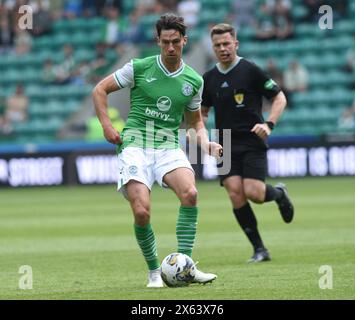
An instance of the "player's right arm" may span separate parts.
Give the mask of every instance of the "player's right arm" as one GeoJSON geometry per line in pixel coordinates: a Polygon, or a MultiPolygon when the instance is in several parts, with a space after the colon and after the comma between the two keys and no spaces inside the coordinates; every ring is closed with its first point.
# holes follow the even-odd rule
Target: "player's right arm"
{"type": "Polygon", "coordinates": [[[203,120],[206,125],[208,118],[208,114],[210,110],[210,108],[202,105],[201,108],[201,112],[203,119],[203,120]]]}
{"type": "Polygon", "coordinates": [[[122,141],[118,132],[113,126],[107,112],[108,108],[107,103],[107,96],[111,93],[117,91],[121,89],[117,83],[114,75],[110,75],[98,83],[92,92],[92,96],[95,108],[96,114],[100,122],[103,129],[104,135],[107,141],[113,144],[121,144],[122,141]]]}

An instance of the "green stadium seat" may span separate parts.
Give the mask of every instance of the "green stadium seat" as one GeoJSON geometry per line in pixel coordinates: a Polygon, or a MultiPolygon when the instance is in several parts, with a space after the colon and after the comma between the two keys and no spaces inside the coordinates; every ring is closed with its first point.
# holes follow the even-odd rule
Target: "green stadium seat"
{"type": "Polygon", "coordinates": [[[306,16],[308,12],[306,8],[302,5],[297,5],[293,4],[292,11],[292,16],[295,21],[302,21],[306,16]]]}
{"type": "Polygon", "coordinates": [[[323,30],[319,28],[318,24],[314,23],[312,24],[307,23],[304,23],[300,24],[295,24],[295,34],[298,39],[313,38],[321,38],[325,37],[329,34],[323,30]]]}
{"type": "Polygon", "coordinates": [[[275,128],[273,131],[272,135],[275,136],[283,136],[294,135],[298,135],[301,133],[298,125],[293,125],[292,123],[284,122],[280,122],[275,128]]]}
{"type": "Polygon", "coordinates": [[[312,89],[328,85],[329,84],[329,80],[327,78],[325,73],[319,72],[311,72],[309,78],[309,83],[312,89]]]}
{"type": "Polygon", "coordinates": [[[353,75],[348,73],[342,72],[340,72],[336,70],[331,70],[327,75],[329,79],[333,84],[342,85],[346,86],[351,84],[352,81],[354,81],[354,79],[353,75]]]}
{"type": "Polygon", "coordinates": [[[201,26],[205,26],[209,24],[210,23],[217,23],[224,20],[225,17],[227,13],[227,9],[222,7],[223,8],[221,8],[214,10],[208,9],[201,11],[201,13],[199,15],[199,25],[201,26]]]}
{"type": "Polygon", "coordinates": [[[336,121],[332,123],[321,123],[318,128],[320,134],[324,134],[333,133],[337,131],[337,121],[336,121]]]}
{"type": "Polygon", "coordinates": [[[327,123],[331,122],[329,123],[335,122],[338,118],[339,114],[337,110],[333,108],[321,107],[316,107],[312,112],[315,118],[323,122],[327,123]]]}
{"type": "Polygon", "coordinates": [[[159,54],[159,50],[156,45],[148,46],[150,45],[145,45],[145,46],[140,48],[140,57],[144,57],[154,55],[159,54]]]}
{"type": "Polygon", "coordinates": [[[106,53],[106,58],[111,64],[118,60],[119,58],[118,53],[114,50],[108,50],[106,53]]]}
{"type": "Polygon", "coordinates": [[[47,48],[43,49],[39,50],[41,51],[36,52],[37,57],[42,61],[36,63],[40,63],[41,65],[42,66],[45,60],[49,59],[54,60],[53,57],[53,51],[51,49],[47,48]]]}
{"type": "Polygon", "coordinates": [[[230,0],[200,0],[201,6],[201,8],[206,9],[216,9],[225,8],[228,10],[230,7],[232,1],[230,0]]]}
{"type": "Polygon", "coordinates": [[[253,57],[259,54],[260,52],[260,47],[258,43],[254,42],[241,42],[239,46],[239,51],[238,51],[241,56],[249,57],[253,57]]]}
{"type": "Polygon", "coordinates": [[[142,29],[143,28],[150,28],[154,27],[155,23],[160,16],[156,14],[148,14],[150,15],[145,15],[140,17],[138,22],[142,29]]]}
{"type": "Polygon", "coordinates": [[[38,71],[37,69],[28,68],[21,70],[21,77],[23,82],[27,83],[34,82],[38,81],[39,76],[38,71]]]}
{"type": "Polygon", "coordinates": [[[329,91],[327,96],[330,102],[337,106],[345,105],[350,106],[355,99],[355,92],[342,88],[339,88],[339,87],[329,91]]]}
{"type": "Polygon", "coordinates": [[[341,21],[336,21],[334,24],[334,30],[337,34],[341,35],[342,34],[347,34],[345,33],[351,34],[355,32],[355,24],[354,20],[343,20],[341,21]]]}
{"type": "Polygon", "coordinates": [[[319,50],[324,50],[331,51],[335,53],[337,52],[341,52],[348,49],[349,48],[353,45],[353,40],[351,36],[349,35],[344,35],[338,37],[325,39],[320,43],[319,50]]]}
{"type": "Polygon", "coordinates": [[[39,50],[46,49],[54,47],[53,43],[53,39],[52,37],[48,35],[49,36],[42,36],[34,39],[33,44],[33,46],[32,44],[34,50],[39,50]]]}
{"type": "Polygon", "coordinates": [[[198,28],[194,28],[190,30],[189,29],[188,36],[189,41],[188,43],[189,45],[189,42],[195,42],[199,40],[203,34],[202,30],[198,28]]]}
{"type": "Polygon", "coordinates": [[[355,2],[353,1],[351,1],[350,4],[350,11],[353,17],[355,14],[355,2]]]}
{"type": "Polygon", "coordinates": [[[60,19],[62,20],[58,20],[53,23],[53,29],[55,33],[64,32],[70,29],[70,25],[68,24],[66,19],[60,19]]]}
{"type": "Polygon", "coordinates": [[[311,124],[307,124],[307,123],[305,124],[300,124],[299,129],[298,127],[298,132],[303,134],[312,135],[317,135],[321,132],[319,132],[319,128],[317,127],[317,123],[311,124]]]}
{"type": "Polygon", "coordinates": [[[91,50],[85,49],[80,49],[74,52],[75,61],[76,60],[78,62],[86,61],[90,61],[94,59],[95,57],[95,52],[91,50]]]}
{"type": "Polygon", "coordinates": [[[241,40],[246,41],[246,40],[254,38],[256,33],[254,28],[245,26],[239,30],[238,31],[238,39],[241,40]]]}
{"type": "Polygon", "coordinates": [[[72,42],[71,35],[67,33],[57,33],[53,38],[53,46],[59,47],[64,46],[64,45],[72,42]]]}
{"type": "Polygon", "coordinates": [[[122,9],[124,10],[122,10],[124,14],[128,15],[130,13],[135,9],[136,5],[136,1],[134,0],[123,0],[122,3],[122,9]]]}

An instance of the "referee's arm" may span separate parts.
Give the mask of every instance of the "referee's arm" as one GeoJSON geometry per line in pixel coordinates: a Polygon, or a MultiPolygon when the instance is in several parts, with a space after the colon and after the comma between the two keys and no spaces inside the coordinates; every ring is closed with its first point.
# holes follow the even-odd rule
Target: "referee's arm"
{"type": "Polygon", "coordinates": [[[285,96],[283,92],[281,91],[272,99],[272,103],[270,113],[267,121],[271,122],[275,125],[282,114],[287,104],[287,101],[285,96]]]}
{"type": "Polygon", "coordinates": [[[261,124],[256,124],[251,131],[258,135],[260,138],[264,139],[268,137],[271,133],[271,131],[278,121],[278,120],[282,114],[287,104],[287,101],[285,96],[283,92],[281,91],[273,98],[271,99],[272,103],[270,113],[268,119],[265,123],[261,124]]]}

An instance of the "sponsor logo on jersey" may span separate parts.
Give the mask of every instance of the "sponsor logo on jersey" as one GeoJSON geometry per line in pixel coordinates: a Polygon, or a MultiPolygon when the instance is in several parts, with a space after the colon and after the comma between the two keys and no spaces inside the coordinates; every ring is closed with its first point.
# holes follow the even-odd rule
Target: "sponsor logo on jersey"
{"type": "Polygon", "coordinates": [[[274,80],[270,79],[267,81],[266,82],[264,86],[266,88],[264,89],[271,90],[275,87],[273,86],[276,86],[276,82],[274,80]]]}
{"type": "Polygon", "coordinates": [[[146,115],[148,115],[157,118],[162,119],[164,121],[172,121],[174,120],[169,120],[170,117],[171,116],[165,113],[150,109],[148,106],[145,111],[146,115]]]}
{"type": "Polygon", "coordinates": [[[157,104],[156,104],[159,110],[163,112],[166,112],[170,110],[172,103],[170,98],[166,96],[165,96],[158,98],[157,104]]]}
{"type": "Polygon", "coordinates": [[[229,84],[225,81],[221,86],[221,88],[225,88],[229,87],[229,84]]]}
{"type": "Polygon", "coordinates": [[[184,96],[191,96],[193,92],[193,88],[191,84],[187,83],[184,83],[182,87],[182,92],[184,96]]]}
{"type": "Polygon", "coordinates": [[[244,100],[244,95],[243,93],[239,93],[234,95],[235,101],[236,101],[238,105],[242,105],[242,104],[244,100]]]}

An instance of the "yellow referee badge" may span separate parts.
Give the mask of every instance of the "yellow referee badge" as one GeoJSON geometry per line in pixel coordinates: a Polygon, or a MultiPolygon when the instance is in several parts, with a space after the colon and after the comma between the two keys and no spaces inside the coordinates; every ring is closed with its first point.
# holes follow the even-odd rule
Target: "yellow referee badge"
{"type": "Polygon", "coordinates": [[[235,100],[239,105],[243,103],[244,99],[244,95],[243,93],[239,93],[234,95],[235,100]]]}

